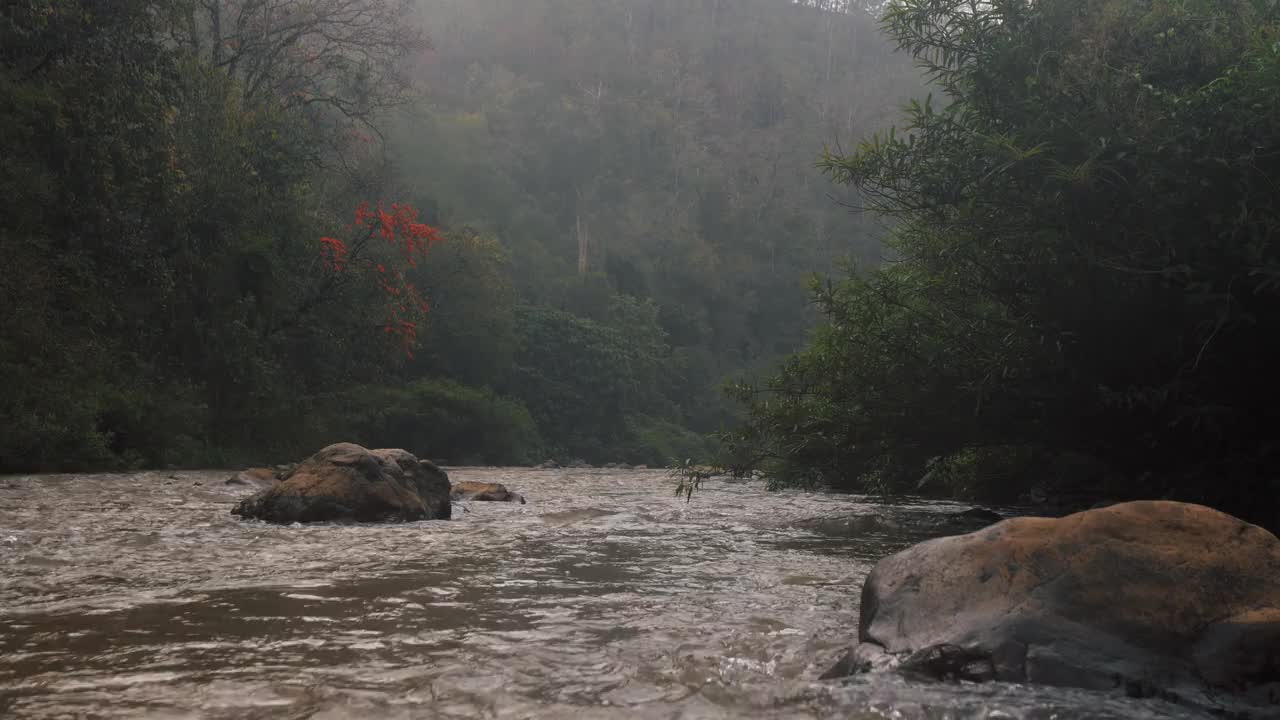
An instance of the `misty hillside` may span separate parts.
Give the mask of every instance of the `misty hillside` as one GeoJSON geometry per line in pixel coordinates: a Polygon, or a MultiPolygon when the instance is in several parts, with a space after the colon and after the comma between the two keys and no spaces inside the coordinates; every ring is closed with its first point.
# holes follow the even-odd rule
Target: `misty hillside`
{"type": "Polygon", "coordinates": [[[334,438],[403,446],[454,462],[533,462],[549,456],[662,464],[713,450],[708,434],[726,427],[735,412],[719,391],[725,381],[762,370],[800,345],[812,321],[805,279],[848,255],[876,261],[880,226],[815,167],[824,146],[849,143],[887,124],[921,84],[907,58],[893,53],[868,10],[773,1],[386,0],[185,4],[179,0],[79,0],[73,5],[26,4],[5,19],[2,127],[20,150],[0,167],[8,223],[0,240],[16,271],[1,288],[7,305],[0,356],[16,389],[0,405],[10,430],[0,442],[0,466],[11,469],[217,464],[291,455],[334,438]]]}
{"type": "Polygon", "coordinates": [[[424,8],[436,47],[424,74],[430,106],[429,121],[408,126],[396,143],[415,183],[426,181],[443,219],[492,227],[513,248],[517,281],[530,298],[564,303],[545,277],[579,273],[579,260],[622,292],[666,298],[663,307],[689,306],[696,322],[708,322],[721,345],[736,345],[744,330],[754,353],[775,351],[777,321],[739,330],[733,317],[774,312],[752,293],[777,293],[788,308],[802,295],[796,273],[827,267],[836,254],[874,255],[871,228],[829,199],[834,189],[814,167],[823,144],[851,141],[887,125],[918,86],[905,57],[892,56],[871,15],[822,12],[777,0],[728,3],[647,2],[583,3],[431,1],[424,8]],[[732,307],[715,307],[731,288],[732,307]]]}
{"type": "MultiPolygon", "coordinates": [[[[608,323],[609,297],[620,295],[655,301],[661,329],[680,366],[665,389],[680,423],[707,432],[724,420],[717,386],[726,376],[762,365],[799,345],[806,328],[804,277],[846,254],[877,258],[876,225],[832,200],[832,187],[814,165],[823,145],[859,137],[887,123],[917,84],[906,59],[891,55],[873,17],[865,12],[834,13],[777,1],[682,3],[658,2],[570,3],[537,0],[456,2],[430,1],[421,10],[434,42],[422,73],[428,107],[404,120],[390,145],[406,185],[444,226],[465,225],[493,233],[508,252],[510,276],[521,301],[608,323]]],[[[437,322],[446,322],[450,308],[438,306],[437,322]]]]}

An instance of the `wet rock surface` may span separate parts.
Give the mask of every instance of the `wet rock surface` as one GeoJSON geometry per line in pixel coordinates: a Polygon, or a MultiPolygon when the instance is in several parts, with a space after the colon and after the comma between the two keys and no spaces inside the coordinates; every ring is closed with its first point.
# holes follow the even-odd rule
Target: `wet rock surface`
{"type": "Polygon", "coordinates": [[[447,474],[437,466],[400,449],[367,449],[351,443],[340,443],[324,448],[287,473],[280,482],[238,503],[231,512],[244,518],[285,524],[332,521],[353,522],[405,522],[434,519],[448,519],[451,515],[450,486],[447,474]]]}
{"type": "Polygon", "coordinates": [[[1117,504],[1060,518],[1015,518],[967,535],[929,540],[880,561],[868,577],[862,591],[858,643],[828,676],[895,667],[910,674],[941,679],[994,680],[1118,691],[1137,697],[1161,697],[1209,709],[1260,717],[1280,717],[1280,540],[1263,529],[1205,507],[1172,502],[1152,501],[1117,504]]]}

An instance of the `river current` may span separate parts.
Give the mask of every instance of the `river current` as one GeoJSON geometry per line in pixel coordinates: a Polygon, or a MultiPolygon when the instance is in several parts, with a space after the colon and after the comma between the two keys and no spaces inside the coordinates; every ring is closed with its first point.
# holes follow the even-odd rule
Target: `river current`
{"type": "Polygon", "coordinates": [[[860,585],[877,558],[944,530],[943,518],[965,507],[948,503],[876,505],[848,496],[766,491],[759,482],[709,481],[687,502],[664,471],[456,468],[451,479],[501,482],[528,497],[528,504],[455,502],[453,520],[394,525],[280,527],[237,520],[228,510],[251,490],[224,484],[227,471],[0,477],[0,718],[591,718],[631,720],[717,718],[1142,719],[1202,717],[1178,706],[1081,691],[1000,684],[966,685],[916,683],[881,674],[841,682],[817,681],[856,634],[860,585]],[[846,531],[823,532],[823,518],[846,531]]]}

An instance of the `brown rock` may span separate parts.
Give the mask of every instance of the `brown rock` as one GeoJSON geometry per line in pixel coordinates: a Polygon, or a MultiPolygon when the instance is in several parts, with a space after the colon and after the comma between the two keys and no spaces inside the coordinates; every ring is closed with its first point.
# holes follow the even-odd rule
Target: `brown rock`
{"type": "Polygon", "coordinates": [[[1280,712],[1280,540],[1265,530],[1206,507],[1173,502],[1153,501],[1118,504],[1057,519],[1017,517],[967,535],[931,540],[878,562],[863,586],[858,646],[828,675],[837,676],[866,669],[896,667],[932,675],[1122,690],[1132,695],[1168,697],[1215,710],[1264,714],[1280,712]]]}
{"type": "Polygon", "coordinates": [[[334,521],[377,522],[382,521],[414,521],[428,519],[449,519],[451,512],[448,475],[430,462],[420,460],[404,450],[394,449],[369,450],[351,443],[340,443],[324,448],[285,475],[280,483],[243,500],[232,510],[232,514],[279,523],[334,521]]]}
{"type": "Polygon", "coordinates": [[[518,502],[523,505],[526,501],[523,496],[508,490],[504,485],[496,483],[487,483],[471,481],[461,481],[452,484],[450,498],[456,500],[494,501],[505,502],[518,502]]]}

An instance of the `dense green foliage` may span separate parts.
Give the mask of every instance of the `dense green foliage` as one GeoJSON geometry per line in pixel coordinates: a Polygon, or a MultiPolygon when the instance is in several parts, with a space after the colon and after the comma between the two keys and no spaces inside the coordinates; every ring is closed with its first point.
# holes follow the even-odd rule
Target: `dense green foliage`
{"type": "Polygon", "coordinates": [[[488,463],[518,465],[533,464],[541,460],[542,442],[533,419],[523,405],[486,389],[480,389],[447,380],[420,380],[407,385],[358,387],[345,392],[336,401],[342,412],[328,413],[328,434],[369,446],[416,447],[429,451],[434,448],[447,449],[448,462],[474,464],[488,463]]]}
{"type": "Polygon", "coordinates": [[[871,17],[845,4],[758,0],[734,2],[494,0],[305,0],[19,0],[0,9],[0,258],[0,471],[237,463],[291,459],[335,439],[396,446],[453,462],[525,462],[549,456],[659,463],[709,450],[706,434],[721,427],[731,408],[715,390],[722,378],[763,366],[799,345],[807,319],[801,276],[839,253],[869,256],[875,245],[870,225],[833,204],[811,158],[825,140],[874,127],[902,89],[917,83],[907,63],[892,61],[871,17]],[[444,237],[404,270],[403,287],[386,283],[403,257],[352,220],[353,208],[410,202],[444,237]],[[431,306],[424,318],[398,315],[410,286],[431,306]]]}
{"type": "Polygon", "coordinates": [[[823,163],[838,182],[858,187],[871,207],[891,219],[894,261],[877,270],[815,284],[813,293],[827,320],[770,381],[735,391],[749,405],[751,421],[733,440],[741,457],[770,464],[783,482],[810,482],[845,488],[903,492],[934,486],[988,494],[1067,482],[1110,497],[1161,496],[1206,502],[1274,527],[1280,524],[1280,459],[1269,422],[1280,399],[1275,367],[1280,349],[1280,6],[1265,0],[1003,0],[976,4],[951,0],[895,0],[886,12],[886,29],[935,80],[941,96],[911,106],[904,130],[870,139],[850,154],[830,153],[823,163]]]}
{"type": "MultiPolygon", "coordinates": [[[[359,171],[335,172],[326,168],[354,160],[342,141],[353,125],[346,112],[324,112],[277,95],[258,94],[223,68],[200,58],[199,44],[174,41],[174,36],[203,36],[186,3],[166,0],[33,1],[8,5],[0,26],[0,124],[8,149],[0,168],[0,252],[7,264],[0,290],[0,361],[6,384],[0,400],[0,469],[90,468],[223,462],[298,453],[328,439],[326,416],[340,406],[325,403],[337,387],[388,380],[405,353],[384,331],[388,298],[354,271],[337,273],[322,260],[321,235],[342,234],[351,208],[368,198],[359,171]]],[[[394,266],[396,255],[358,235],[349,259],[394,266]]],[[[299,70],[287,54],[257,77],[285,80],[299,70]]],[[[370,99],[372,86],[350,81],[344,97],[370,99]]],[[[337,81],[345,70],[331,62],[328,80],[337,81]]]]}

